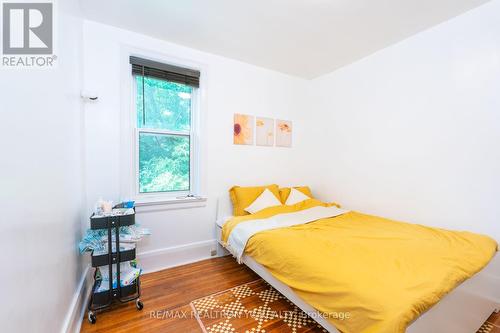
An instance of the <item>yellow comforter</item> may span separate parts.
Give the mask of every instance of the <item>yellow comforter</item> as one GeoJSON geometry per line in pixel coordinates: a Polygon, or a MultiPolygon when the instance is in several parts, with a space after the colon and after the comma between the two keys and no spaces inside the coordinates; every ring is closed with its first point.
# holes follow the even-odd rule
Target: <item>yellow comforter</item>
{"type": "MultiPolygon", "coordinates": [[[[496,241],[488,237],[467,232],[457,232],[398,222],[355,212],[349,212],[340,216],[295,226],[259,232],[249,239],[244,252],[272,273],[275,278],[289,286],[305,301],[324,314],[331,323],[344,333],[404,333],[409,324],[459,284],[482,269],[494,255],[497,249],[496,241]]],[[[244,221],[298,211],[320,205],[328,205],[312,199],[293,206],[271,207],[255,214],[234,218],[224,225],[222,240],[226,241],[234,227],[244,221]]]]}

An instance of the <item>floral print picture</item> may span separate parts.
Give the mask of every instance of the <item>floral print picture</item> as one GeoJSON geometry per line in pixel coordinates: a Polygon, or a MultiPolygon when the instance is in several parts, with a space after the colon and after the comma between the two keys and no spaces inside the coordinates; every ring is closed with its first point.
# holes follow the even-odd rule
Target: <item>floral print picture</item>
{"type": "Polygon", "coordinates": [[[274,119],[268,118],[256,117],[256,145],[261,146],[274,146],[274,119]]]}
{"type": "Polygon", "coordinates": [[[291,147],[292,145],[292,122],[290,121],[280,120],[276,120],[276,146],[281,147],[291,147]]]}
{"type": "Polygon", "coordinates": [[[254,123],[254,117],[252,116],[240,114],[234,114],[234,125],[233,140],[234,144],[241,145],[253,145],[254,139],[253,141],[254,123]]]}

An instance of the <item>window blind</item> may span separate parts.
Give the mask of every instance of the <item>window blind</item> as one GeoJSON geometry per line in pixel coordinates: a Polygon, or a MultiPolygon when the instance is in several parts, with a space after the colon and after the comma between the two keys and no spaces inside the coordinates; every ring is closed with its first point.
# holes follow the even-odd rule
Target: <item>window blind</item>
{"type": "Polygon", "coordinates": [[[165,80],[187,85],[194,87],[199,88],[200,72],[196,70],[166,64],[132,56],[130,58],[130,63],[132,66],[132,74],[152,77],[165,80]]]}

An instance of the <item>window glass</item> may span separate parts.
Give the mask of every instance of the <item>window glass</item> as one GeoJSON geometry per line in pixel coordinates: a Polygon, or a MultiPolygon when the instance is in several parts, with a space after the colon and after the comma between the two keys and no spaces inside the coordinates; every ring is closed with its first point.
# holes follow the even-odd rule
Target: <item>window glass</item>
{"type": "Polygon", "coordinates": [[[190,132],[191,112],[191,98],[193,88],[190,86],[167,81],[149,77],[143,77],[139,75],[135,76],[137,91],[136,101],[137,119],[137,128],[159,129],[171,131],[190,132]]]}
{"type": "Polygon", "coordinates": [[[170,135],[154,133],[139,132],[139,193],[159,192],[176,191],[189,191],[190,187],[190,140],[189,136],[170,135]]]}

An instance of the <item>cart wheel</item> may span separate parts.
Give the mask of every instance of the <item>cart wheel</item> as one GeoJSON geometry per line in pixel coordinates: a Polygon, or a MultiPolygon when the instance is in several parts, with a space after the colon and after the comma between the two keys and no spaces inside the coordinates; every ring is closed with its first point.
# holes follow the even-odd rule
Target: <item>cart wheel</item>
{"type": "Polygon", "coordinates": [[[96,322],[96,315],[91,311],[89,311],[88,314],[88,320],[91,324],[95,324],[96,322]]]}
{"type": "Polygon", "coordinates": [[[144,306],[142,302],[141,303],[140,299],[137,299],[136,302],[136,307],[138,310],[142,310],[144,306]]]}

